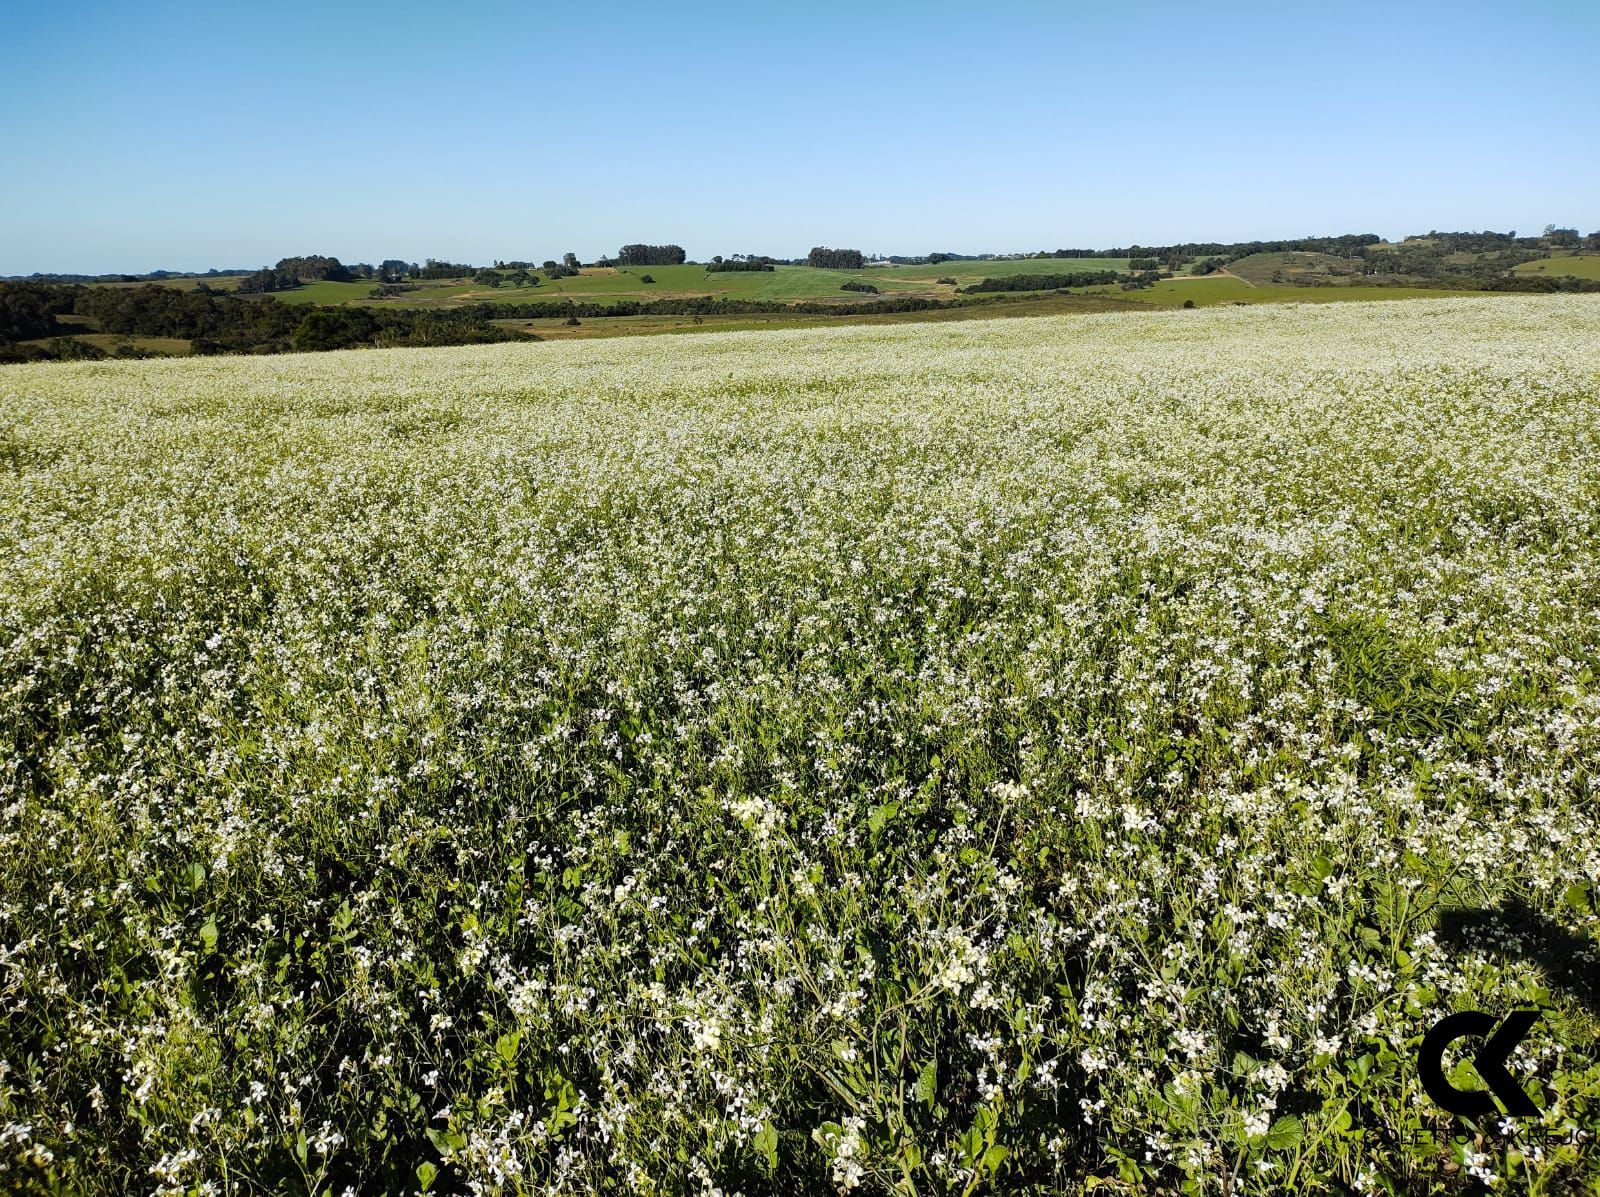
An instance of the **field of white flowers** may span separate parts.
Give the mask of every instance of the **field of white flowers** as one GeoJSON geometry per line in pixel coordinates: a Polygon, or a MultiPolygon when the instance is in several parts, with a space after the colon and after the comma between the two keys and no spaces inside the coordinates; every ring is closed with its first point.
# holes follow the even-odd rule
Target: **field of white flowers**
{"type": "Polygon", "coordinates": [[[1519,297],[1286,307],[283,357],[13,367],[0,372],[0,1189],[8,1193],[982,1193],[1585,1192],[1600,1181],[1596,882],[1600,876],[1600,299],[1519,297]],[[1542,1115],[1467,1123],[1437,1109],[1418,1084],[1416,1045],[1444,1013],[1545,1009],[1512,1063],[1542,1115]]]}

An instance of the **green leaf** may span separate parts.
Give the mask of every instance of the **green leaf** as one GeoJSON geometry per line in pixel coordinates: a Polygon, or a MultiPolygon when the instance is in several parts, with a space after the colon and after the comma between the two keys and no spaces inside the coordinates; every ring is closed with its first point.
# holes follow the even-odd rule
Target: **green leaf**
{"type": "Polygon", "coordinates": [[[204,950],[208,953],[214,951],[218,941],[219,931],[214,919],[210,919],[199,931],[199,940],[204,950]]]}
{"type": "Polygon", "coordinates": [[[515,1031],[499,1036],[496,1042],[496,1052],[505,1063],[510,1064],[514,1062],[520,1045],[520,1031],[515,1031]]]}
{"type": "Polygon", "coordinates": [[[1285,1151],[1292,1150],[1299,1146],[1303,1139],[1303,1128],[1299,1119],[1292,1116],[1286,1116],[1278,1119],[1269,1130],[1266,1137],[1266,1144],[1269,1149],[1276,1151],[1285,1151]]]}
{"type": "Polygon", "coordinates": [[[1563,900],[1567,906],[1578,912],[1588,914],[1594,910],[1592,889],[1587,882],[1577,882],[1567,888],[1563,895],[1563,900]]]}
{"type": "Polygon", "coordinates": [[[897,815],[900,809],[899,803],[891,803],[875,806],[870,813],[868,823],[869,835],[873,843],[877,842],[886,824],[897,815]]]}
{"type": "Polygon", "coordinates": [[[437,1176],[438,1170],[436,1166],[430,1162],[425,1162],[417,1166],[416,1173],[422,1192],[428,1192],[437,1176]]]}
{"type": "Polygon", "coordinates": [[[1009,1155],[1010,1151],[1007,1147],[996,1144],[988,1148],[984,1153],[980,1162],[980,1169],[992,1173],[998,1171],[999,1167],[1009,1155]]]}
{"type": "Polygon", "coordinates": [[[969,1128],[956,1137],[953,1145],[959,1159],[963,1165],[970,1167],[975,1165],[983,1149],[983,1142],[981,1134],[975,1128],[969,1128]]]}
{"type": "Polygon", "coordinates": [[[915,1099],[922,1102],[931,1109],[935,1103],[937,1092],[937,1060],[929,1060],[919,1072],[913,1091],[915,1099]]]}
{"type": "Polygon", "coordinates": [[[778,1144],[778,1134],[773,1124],[769,1121],[764,1123],[752,1138],[752,1145],[765,1162],[769,1174],[776,1170],[778,1162],[777,1148],[778,1144]]]}

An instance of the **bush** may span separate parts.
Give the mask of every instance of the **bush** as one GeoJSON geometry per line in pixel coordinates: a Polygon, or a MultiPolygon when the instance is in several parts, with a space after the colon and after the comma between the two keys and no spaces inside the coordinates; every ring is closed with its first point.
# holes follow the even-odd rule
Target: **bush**
{"type": "Polygon", "coordinates": [[[936,280],[937,284],[950,285],[956,285],[957,281],[954,277],[948,276],[943,276],[936,280]]]}
{"type": "Polygon", "coordinates": [[[1055,290],[1064,288],[1103,285],[1118,282],[1119,276],[1115,271],[1101,270],[1088,270],[1057,274],[1021,275],[987,278],[965,288],[970,293],[1055,290]]]}
{"type": "Polygon", "coordinates": [[[739,258],[724,260],[719,257],[706,264],[705,269],[707,273],[730,272],[771,272],[775,268],[772,260],[764,257],[739,258]]]}
{"type": "Polygon", "coordinates": [[[840,290],[872,294],[880,294],[880,290],[874,285],[855,280],[851,280],[841,284],[840,290]]]}
{"type": "Polygon", "coordinates": [[[1195,301],[1192,299],[1186,299],[1182,305],[1184,309],[1194,309],[1196,306],[1195,301]]]}
{"type": "Polygon", "coordinates": [[[292,347],[297,351],[320,351],[350,347],[370,343],[378,328],[377,322],[369,312],[360,308],[316,308],[307,314],[291,336],[292,347]]]}
{"type": "Polygon", "coordinates": [[[643,284],[654,284],[655,282],[654,277],[648,274],[645,274],[641,276],[639,281],[643,284]]]}

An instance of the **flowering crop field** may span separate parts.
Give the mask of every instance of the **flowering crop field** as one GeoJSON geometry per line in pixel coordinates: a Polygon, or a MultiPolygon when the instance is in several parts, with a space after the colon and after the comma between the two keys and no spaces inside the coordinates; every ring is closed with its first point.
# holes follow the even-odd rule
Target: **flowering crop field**
{"type": "MultiPolygon", "coordinates": [[[[1175,1193],[1590,1192],[1600,1181],[1596,882],[1600,882],[1600,299],[1510,296],[282,357],[28,366],[0,371],[0,1190],[10,1193],[1175,1193]],[[1539,1115],[1458,1119],[1423,1092],[1417,1046],[1445,1013],[1543,1010],[1508,1064],[1539,1115]]],[[[1445,1061],[1458,1088],[1479,1087],[1466,1040],[1445,1061]]]]}

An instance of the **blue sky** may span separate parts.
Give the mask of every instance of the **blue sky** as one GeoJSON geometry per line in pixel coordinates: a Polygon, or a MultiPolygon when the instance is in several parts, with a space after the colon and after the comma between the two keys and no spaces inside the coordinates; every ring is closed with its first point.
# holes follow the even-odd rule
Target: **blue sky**
{"type": "Polygon", "coordinates": [[[588,3],[496,2],[46,3],[9,0],[0,26],[0,274],[259,266],[289,254],[328,253],[347,260],[595,257],[629,241],[679,242],[695,257],[745,252],[791,256],[821,243],[881,252],[972,252],[1336,233],[1600,226],[1600,5],[1589,0],[1510,3],[1012,3],[588,3]]]}

